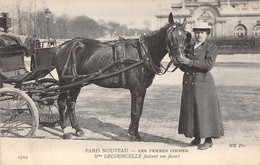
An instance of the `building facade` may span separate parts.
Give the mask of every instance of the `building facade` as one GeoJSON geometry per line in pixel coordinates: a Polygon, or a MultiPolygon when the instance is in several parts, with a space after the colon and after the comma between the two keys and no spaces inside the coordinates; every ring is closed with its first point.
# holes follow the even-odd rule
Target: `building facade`
{"type": "Polygon", "coordinates": [[[239,37],[243,37],[247,36],[252,37],[260,37],[260,0],[185,0],[179,4],[172,4],[170,9],[160,9],[157,15],[158,27],[164,25],[168,20],[168,16],[171,11],[175,21],[180,22],[180,23],[186,18],[188,22],[186,28],[188,31],[192,31],[192,27],[195,22],[208,22],[212,27],[212,37],[228,37],[232,36],[239,37]]]}

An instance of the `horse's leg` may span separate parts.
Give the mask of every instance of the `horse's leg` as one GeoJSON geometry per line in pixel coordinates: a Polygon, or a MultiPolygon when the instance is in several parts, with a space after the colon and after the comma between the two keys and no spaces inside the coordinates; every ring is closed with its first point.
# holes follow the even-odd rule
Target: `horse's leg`
{"type": "Polygon", "coordinates": [[[71,134],[67,132],[66,125],[66,108],[67,96],[67,92],[63,92],[65,93],[61,93],[58,98],[57,102],[58,102],[59,111],[60,117],[61,127],[63,131],[63,139],[72,139],[72,138],[71,134]]]}
{"type": "Polygon", "coordinates": [[[138,132],[140,118],[143,110],[143,105],[146,92],[146,88],[139,90],[131,90],[131,121],[130,126],[128,130],[128,132],[130,135],[130,140],[133,141],[142,141],[142,139],[138,132]]]}
{"type": "Polygon", "coordinates": [[[68,116],[69,116],[72,128],[74,128],[76,131],[76,135],[80,137],[84,136],[84,133],[80,127],[78,123],[77,118],[75,112],[75,108],[76,100],[78,96],[81,89],[82,88],[76,88],[74,89],[69,91],[69,96],[67,102],[67,106],[68,116]]]}

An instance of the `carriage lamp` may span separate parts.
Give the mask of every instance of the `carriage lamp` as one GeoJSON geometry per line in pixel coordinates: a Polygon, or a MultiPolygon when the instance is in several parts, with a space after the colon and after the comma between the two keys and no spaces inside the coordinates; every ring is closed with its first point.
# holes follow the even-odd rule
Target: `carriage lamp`
{"type": "Polygon", "coordinates": [[[1,13],[0,22],[0,27],[2,27],[3,28],[5,33],[7,33],[7,29],[11,27],[11,18],[8,17],[8,13],[1,13]]]}
{"type": "Polygon", "coordinates": [[[46,9],[45,11],[45,15],[47,20],[47,39],[49,39],[49,20],[51,16],[51,11],[48,10],[50,9],[46,9]]]}
{"type": "Polygon", "coordinates": [[[50,19],[51,13],[52,12],[48,10],[50,9],[46,9],[45,12],[46,19],[50,19]]]}

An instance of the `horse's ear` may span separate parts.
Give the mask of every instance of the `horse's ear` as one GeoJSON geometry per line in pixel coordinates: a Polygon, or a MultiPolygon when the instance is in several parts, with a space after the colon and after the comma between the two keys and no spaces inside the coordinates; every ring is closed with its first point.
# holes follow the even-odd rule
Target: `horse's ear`
{"type": "Polygon", "coordinates": [[[187,23],[187,19],[185,18],[182,24],[183,28],[185,28],[187,23]]]}
{"type": "Polygon", "coordinates": [[[172,12],[169,14],[168,21],[168,23],[171,24],[175,23],[174,22],[172,12]]]}

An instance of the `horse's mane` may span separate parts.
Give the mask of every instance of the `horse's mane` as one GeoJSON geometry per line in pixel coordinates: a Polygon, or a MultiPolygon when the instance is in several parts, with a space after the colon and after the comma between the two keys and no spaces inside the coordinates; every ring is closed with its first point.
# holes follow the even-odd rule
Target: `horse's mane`
{"type": "Polygon", "coordinates": [[[83,43],[84,44],[99,44],[108,45],[112,45],[114,41],[113,40],[109,41],[102,41],[94,39],[92,39],[81,37],[77,37],[66,41],[59,45],[60,48],[62,46],[73,41],[79,41],[83,43]]]}
{"type": "Polygon", "coordinates": [[[166,25],[158,30],[156,30],[146,35],[145,34],[145,38],[153,38],[153,37],[158,35],[159,33],[165,31],[163,30],[167,30],[167,29],[170,25],[171,24],[166,24],[166,25]]]}
{"type": "Polygon", "coordinates": [[[162,38],[166,37],[166,32],[170,25],[171,24],[167,24],[158,30],[156,30],[152,32],[151,33],[144,36],[144,40],[148,42],[146,43],[149,43],[149,45],[154,45],[154,43],[159,42],[160,42],[162,41],[158,38],[162,38]]]}
{"type": "MultiPolygon", "coordinates": [[[[79,41],[85,44],[98,44],[109,45],[113,45],[116,40],[102,41],[94,39],[92,39],[81,37],[78,37],[71,39],[64,42],[57,47],[60,47],[70,42],[75,41],[79,41]]],[[[171,24],[166,24],[166,25],[158,30],[156,30],[146,35],[144,35],[144,39],[148,41],[148,42],[152,42],[157,40],[159,38],[157,37],[162,37],[162,36],[166,29],[167,30],[170,25],[171,24]]],[[[124,40],[128,40],[130,39],[126,39],[124,40]]]]}

